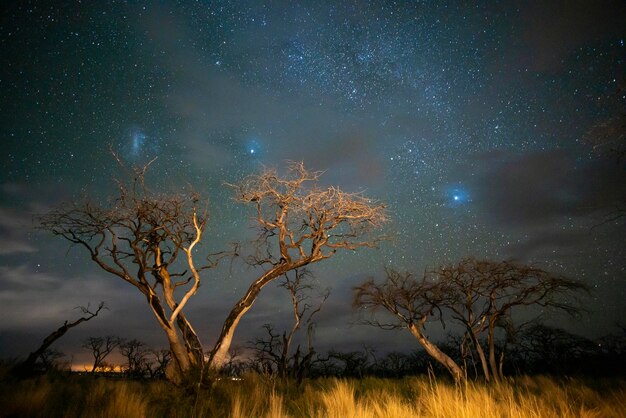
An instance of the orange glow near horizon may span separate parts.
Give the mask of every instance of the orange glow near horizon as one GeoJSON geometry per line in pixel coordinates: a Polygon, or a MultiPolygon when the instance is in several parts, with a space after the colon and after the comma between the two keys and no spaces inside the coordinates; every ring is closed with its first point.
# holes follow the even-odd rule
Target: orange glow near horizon
{"type": "MultiPolygon", "coordinates": [[[[93,372],[98,373],[102,373],[106,372],[111,373],[119,373],[123,372],[122,365],[107,365],[98,368],[93,372]]],[[[71,364],[71,372],[85,372],[90,373],[92,372],[93,364],[87,363],[81,364],[71,364]]]]}

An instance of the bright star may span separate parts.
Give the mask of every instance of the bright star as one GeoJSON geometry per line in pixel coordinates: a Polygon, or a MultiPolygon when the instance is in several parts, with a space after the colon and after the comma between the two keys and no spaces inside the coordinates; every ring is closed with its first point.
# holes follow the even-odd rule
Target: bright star
{"type": "Polygon", "coordinates": [[[446,206],[453,208],[459,207],[471,202],[471,199],[468,190],[459,184],[447,186],[444,192],[445,199],[447,202],[446,206]]]}
{"type": "Polygon", "coordinates": [[[256,138],[251,138],[246,141],[245,148],[248,155],[256,158],[257,157],[261,157],[262,155],[262,147],[260,141],[256,138]]]}

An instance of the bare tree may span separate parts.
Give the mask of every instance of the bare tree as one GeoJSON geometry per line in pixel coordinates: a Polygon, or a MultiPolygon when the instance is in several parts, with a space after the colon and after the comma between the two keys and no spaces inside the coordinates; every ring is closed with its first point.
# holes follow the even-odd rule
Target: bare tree
{"type": "Polygon", "coordinates": [[[302,163],[289,163],[287,176],[280,176],[274,169],[266,169],[261,174],[248,177],[238,185],[230,185],[235,189],[237,201],[255,206],[255,220],[259,228],[257,251],[247,260],[251,265],[263,268],[263,272],[249,287],[245,294],[234,306],[225,320],[221,333],[210,355],[209,368],[219,369],[227,362],[228,352],[235,330],[244,314],[250,309],[264,286],[291,271],[332,257],[340,250],[355,250],[362,247],[374,247],[380,238],[371,233],[387,221],[385,207],[359,194],[346,193],[335,187],[322,188],[317,184],[321,173],[307,170],[302,163]]]}
{"type": "Polygon", "coordinates": [[[243,356],[244,352],[243,347],[235,345],[230,348],[229,352],[228,361],[226,365],[222,368],[221,372],[226,375],[232,377],[238,376],[243,372],[247,365],[247,363],[243,356]]]}
{"type": "Polygon", "coordinates": [[[161,378],[165,377],[165,372],[168,364],[171,359],[171,355],[170,350],[166,349],[153,349],[148,351],[150,356],[148,360],[145,364],[147,371],[151,379],[157,378],[161,378]]]}
{"type": "Polygon", "coordinates": [[[136,339],[121,342],[118,348],[121,355],[126,359],[125,372],[132,377],[143,377],[147,371],[147,358],[149,353],[144,343],[136,339]]]}
{"type": "MultiPolygon", "coordinates": [[[[207,220],[207,212],[196,194],[154,193],[145,186],[144,179],[149,164],[142,169],[135,169],[129,183],[118,183],[118,194],[107,204],[96,204],[86,201],[40,216],[41,227],[87,250],[91,258],[100,268],[132,285],[145,296],[148,305],[167,337],[172,357],[168,367],[168,378],[179,383],[186,372],[200,368],[204,359],[202,346],[196,333],[182,310],[200,286],[200,271],[215,265],[215,259],[209,259],[205,265],[197,266],[194,260],[194,249],[201,241],[207,220]]],[[[264,272],[252,283],[245,294],[234,306],[227,317],[215,346],[210,354],[209,367],[217,370],[226,363],[234,332],[243,315],[249,310],[264,286],[288,272],[331,257],[340,249],[349,250],[374,246],[379,238],[371,235],[371,231],[383,225],[387,219],[384,207],[359,194],[350,194],[333,187],[322,189],[317,184],[320,173],[306,170],[302,163],[292,163],[286,177],[281,177],[273,170],[265,170],[259,175],[251,176],[235,187],[237,200],[256,206],[256,220],[260,228],[257,253],[248,260],[251,264],[264,268],[264,272]]]]}
{"type": "Polygon", "coordinates": [[[497,350],[496,337],[496,330],[500,328],[507,332],[513,327],[511,319],[516,309],[532,306],[563,311],[569,314],[580,313],[580,308],[575,305],[575,292],[587,289],[583,284],[561,276],[555,275],[538,268],[518,264],[508,261],[497,262],[467,258],[454,265],[442,266],[434,274],[434,279],[444,287],[446,292],[445,307],[452,312],[452,318],[464,326],[479,356],[486,380],[500,380],[503,376],[504,350],[497,350]],[[486,349],[480,341],[481,333],[486,335],[486,349]]]}
{"type": "Polygon", "coordinates": [[[266,373],[270,368],[280,378],[294,377],[300,383],[304,377],[309,374],[315,351],[313,347],[313,335],[315,326],[314,317],[319,313],[330,294],[330,289],[327,289],[319,295],[319,299],[316,304],[311,304],[311,293],[313,286],[308,279],[310,274],[304,269],[296,269],[292,278],[287,274],[279,286],[288,290],[292,302],[293,312],[293,322],[290,329],[286,330],[280,335],[276,333],[270,324],[264,324],[267,336],[258,338],[252,343],[258,361],[265,365],[266,373]],[[295,352],[292,350],[294,339],[304,325],[306,329],[306,348],[302,348],[300,344],[296,347],[295,352]]]}
{"type": "Polygon", "coordinates": [[[42,353],[39,358],[41,363],[41,365],[44,371],[56,370],[60,370],[61,366],[61,362],[58,361],[65,356],[62,352],[57,350],[48,348],[42,353]]]}
{"type": "Polygon", "coordinates": [[[149,190],[143,181],[147,166],[142,169],[135,169],[130,184],[118,183],[118,193],[108,204],[100,205],[88,201],[57,210],[40,217],[40,227],[88,250],[91,258],[100,268],[132,285],[146,297],[146,301],[158,323],[167,336],[173,360],[169,377],[178,382],[184,372],[201,365],[203,357],[202,345],[182,310],[200,286],[200,272],[204,267],[197,267],[194,261],[194,248],[200,243],[207,220],[207,209],[199,209],[200,203],[197,194],[156,193],[149,190]]]}
{"type": "Polygon", "coordinates": [[[328,355],[329,359],[333,359],[338,361],[343,364],[338,368],[338,372],[341,377],[351,377],[362,378],[374,360],[373,352],[370,347],[365,347],[364,351],[356,351],[344,352],[333,350],[329,351],[328,355]]]}
{"type": "Polygon", "coordinates": [[[353,306],[362,309],[369,309],[370,313],[375,314],[378,309],[383,308],[394,316],[393,322],[382,322],[373,318],[364,321],[369,324],[387,330],[407,328],[429,355],[447,369],[457,382],[465,378],[465,372],[456,362],[429,339],[425,332],[426,323],[431,319],[442,320],[441,304],[445,295],[445,289],[435,283],[429,281],[425,278],[417,280],[411,273],[403,273],[390,269],[386,269],[386,279],[381,283],[376,283],[372,278],[354,289],[354,299],[353,306]]]}
{"type": "MultiPolygon", "coordinates": [[[[506,261],[498,262],[477,260],[473,258],[467,258],[454,265],[444,266],[418,280],[408,273],[404,274],[389,270],[385,281],[381,285],[370,280],[355,289],[355,307],[385,308],[400,320],[390,324],[382,324],[376,321],[370,323],[386,329],[407,327],[429,354],[448,369],[456,380],[462,379],[467,372],[427,338],[421,330],[431,315],[443,322],[445,312],[449,312],[452,320],[464,326],[466,336],[479,358],[482,371],[486,380],[500,380],[503,376],[504,346],[498,348],[496,330],[501,329],[508,333],[513,326],[512,318],[518,310],[525,309],[528,314],[531,306],[562,311],[574,315],[581,310],[575,303],[576,292],[587,289],[582,284],[567,278],[549,273],[543,270],[506,261]]],[[[462,338],[461,355],[464,356],[466,339],[462,338]]]]}
{"type": "Polygon", "coordinates": [[[101,302],[96,310],[91,310],[88,304],[87,307],[82,306],[75,308],[82,312],[83,316],[72,322],[65,321],[64,324],[45,338],[39,348],[33,352],[31,352],[25,361],[18,365],[17,370],[19,374],[29,374],[33,372],[36,363],[47,351],[52,344],[66,334],[68,330],[82,323],[90,320],[98,315],[102,309],[106,309],[103,302],[101,302]]]}
{"type": "Polygon", "coordinates": [[[83,343],[82,347],[91,351],[92,356],[94,357],[94,361],[91,372],[99,371],[103,366],[105,358],[116,348],[123,342],[118,336],[107,336],[105,337],[90,337],[83,343]]]}

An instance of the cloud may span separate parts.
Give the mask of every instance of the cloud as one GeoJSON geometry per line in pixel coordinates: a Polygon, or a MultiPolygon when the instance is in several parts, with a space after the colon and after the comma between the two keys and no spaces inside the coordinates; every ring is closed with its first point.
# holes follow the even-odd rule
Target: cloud
{"type": "Polygon", "coordinates": [[[89,275],[85,277],[61,276],[53,274],[39,272],[25,264],[14,266],[0,266],[0,304],[3,308],[3,320],[0,326],[0,331],[15,330],[25,330],[34,326],[41,327],[50,327],[59,326],[66,320],[74,318],[78,315],[72,310],[77,306],[85,306],[89,303],[94,304],[104,301],[109,306],[113,305],[120,307],[135,304],[125,289],[111,285],[111,280],[105,280],[101,277],[89,275]]]}
{"type": "Polygon", "coordinates": [[[488,219],[498,223],[513,226],[532,226],[549,224],[565,217],[583,217],[611,209],[623,204],[626,196],[626,178],[623,167],[610,160],[579,161],[567,152],[558,150],[523,154],[507,153],[493,153],[481,156],[478,161],[480,172],[472,187],[475,201],[488,219]]]}
{"type": "Polygon", "coordinates": [[[43,184],[38,187],[33,187],[26,184],[16,183],[1,183],[0,188],[0,237],[0,256],[11,256],[39,252],[38,246],[31,244],[31,235],[36,223],[33,219],[34,215],[47,212],[61,201],[69,197],[66,189],[56,184],[43,184]]]}
{"type": "Polygon", "coordinates": [[[544,253],[548,253],[552,250],[561,254],[567,253],[573,248],[585,243],[589,235],[588,231],[544,231],[544,233],[531,237],[523,242],[510,245],[508,250],[515,258],[524,260],[531,259],[537,254],[544,253]]]}
{"type": "Polygon", "coordinates": [[[32,226],[32,221],[27,212],[0,207],[0,234],[3,238],[0,241],[0,256],[17,254],[18,253],[30,253],[35,252],[38,250],[28,242],[27,238],[32,226]]]}
{"type": "Polygon", "coordinates": [[[507,256],[526,261],[558,257],[562,260],[574,258],[593,253],[598,239],[608,242],[623,240],[619,229],[593,228],[617,207],[623,208],[626,203],[626,184],[625,167],[610,159],[599,158],[591,160],[577,158],[567,151],[552,150],[529,153],[495,152],[479,156],[472,164],[479,168],[469,176],[473,180],[467,184],[472,194],[472,201],[477,215],[484,219],[484,223],[496,228],[511,242],[505,249],[507,256]]]}

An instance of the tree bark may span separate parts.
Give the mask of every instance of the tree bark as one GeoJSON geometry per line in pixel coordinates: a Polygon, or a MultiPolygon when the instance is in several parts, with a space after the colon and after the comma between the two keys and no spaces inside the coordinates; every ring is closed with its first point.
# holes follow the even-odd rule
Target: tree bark
{"type": "Polygon", "coordinates": [[[409,329],[412,334],[418,341],[426,351],[432,357],[446,368],[452,375],[455,381],[458,382],[464,380],[465,376],[461,368],[457,365],[455,361],[428,340],[421,331],[420,326],[414,324],[409,325],[409,329]]]}
{"type": "Polygon", "coordinates": [[[218,370],[227,363],[229,349],[236,329],[241,319],[252,306],[264,286],[287,272],[304,266],[310,263],[311,259],[301,259],[294,263],[287,264],[285,263],[279,264],[266,272],[251,285],[245,295],[238,301],[230,312],[224,323],[221,333],[210,356],[209,363],[209,368],[213,370],[218,370]]]}
{"type": "Polygon", "coordinates": [[[203,348],[197,335],[185,315],[181,311],[177,317],[177,326],[181,331],[190,360],[193,365],[202,365],[204,358],[203,348]]]}
{"type": "Polygon", "coordinates": [[[171,356],[171,360],[166,369],[166,377],[175,384],[181,384],[183,377],[191,368],[191,362],[186,348],[175,328],[171,328],[169,329],[165,329],[170,348],[171,356]]]}
{"type": "Polygon", "coordinates": [[[495,327],[497,316],[495,316],[490,319],[488,333],[489,362],[494,380],[497,383],[502,377],[500,374],[498,364],[496,357],[495,348],[495,327]]]}
{"type": "Polygon", "coordinates": [[[486,381],[489,382],[490,380],[490,372],[488,363],[486,357],[485,353],[480,343],[477,334],[476,336],[474,332],[470,327],[470,333],[473,344],[477,352],[481,362],[481,364],[486,381]]]}

